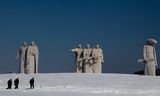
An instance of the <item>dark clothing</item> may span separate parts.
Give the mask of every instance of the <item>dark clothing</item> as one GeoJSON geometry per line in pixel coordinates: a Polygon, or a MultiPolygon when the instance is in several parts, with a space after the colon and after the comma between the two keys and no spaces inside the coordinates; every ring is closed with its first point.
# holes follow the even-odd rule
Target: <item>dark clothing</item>
{"type": "Polygon", "coordinates": [[[12,87],[12,79],[8,80],[7,83],[8,87],[5,89],[11,89],[12,87]]]}
{"type": "Polygon", "coordinates": [[[33,78],[29,81],[30,85],[30,89],[34,89],[34,78],[33,78]]]}
{"type": "Polygon", "coordinates": [[[15,88],[16,89],[18,89],[19,81],[18,77],[17,80],[16,78],[14,82],[15,88]]]}

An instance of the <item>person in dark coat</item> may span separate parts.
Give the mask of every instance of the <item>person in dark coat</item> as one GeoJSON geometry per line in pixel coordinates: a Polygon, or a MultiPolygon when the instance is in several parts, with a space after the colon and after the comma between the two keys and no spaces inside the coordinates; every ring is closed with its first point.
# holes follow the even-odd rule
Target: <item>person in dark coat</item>
{"type": "Polygon", "coordinates": [[[15,89],[18,89],[19,82],[19,78],[18,78],[14,80],[15,89]]]}
{"type": "Polygon", "coordinates": [[[12,79],[8,80],[7,83],[8,87],[5,89],[11,89],[12,87],[12,79]]]}
{"type": "Polygon", "coordinates": [[[30,89],[34,89],[34,78],[33,78],[29,81],[30,85],[30,89]]]}

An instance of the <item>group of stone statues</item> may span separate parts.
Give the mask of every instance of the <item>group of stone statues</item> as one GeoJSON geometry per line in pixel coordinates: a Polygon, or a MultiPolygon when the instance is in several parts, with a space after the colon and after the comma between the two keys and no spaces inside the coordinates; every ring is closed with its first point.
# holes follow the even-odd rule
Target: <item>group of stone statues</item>
{"type": "MultiPolygon", "coordinates": [[[[101,48],[97,44],[95,48],[90,48],[90,46],[91,45],[87,44],[87,48],[82,48],[82,46],[80,43],[77,48],[71,49],[71,51],[75,54],[76,72],[79,73],[101,73],[102,71],[102,64],[104,61],[103,56],[103,52],[101,48]]],[[[138,62],[143,63],[145,65],[144,72],[145,75],[154,76],[156,75],[156,67],[158,66],[157,63],[156,50],[155,48],[157,44],[157,41],[155,39],[151,38],[149,39],[147,39],[145,45],[144,43],[143,54],[143,59],[139,59],[138,62]]]]}
{"type": "Polygon", "coordinates": [[[156,75],[156,67],[158,66],[157,63],[156,50],[155,49],[157,42],[156,40],[151,38],[152,39],[147,39],[145,45],[144,43],[143,55],[143,59],[139,59],[138,62],[143,63],[145,65],[144,72],[145,75],[154,76],[156,75]]]}
{"type": "Polygon", "coordinates": [[[77,68],[76,72],[79,73],[101,73],[102,71],[102,64],[104,61],[103,56],[103,52],[101,48],[97,44],[95,48],[90,48],[90,46],[91,45],[87,44],[87,48],[82,48],[82,46],[80,43],[77,48],[71,49],[71,50],[75,55],[76,61],[75,59],[76,65],[76,70],[77,68]]]}
{"type": "Polygon", "coordinates": [[[19,48],[18,54],[17,52],[17,57],[15,58],[19,59],[20,63],[20,70],[19,68],[20,73],[21,73],[29,74],[38,73],[38,67],[39,53],[38,47],[34,41],[33,40],[29,46],[27,42],[22,43],[24,44],[19,48]]]}
{"type": "MultiPolygon", "coordinates": [[[[82,46],[80,43],[77,48],[71,49],[71,51],[75,54],[76,72],[79,73],[102,73],[102,64],[104,61],[103,51],[102,50],[99,45],[95,45],[97,46],[94,48],[90,48],[90,46],[88,43],[86,48],[82,48],[82,46]]],[[[23,45],[19,48],[19,50],[17,54],[17,60],[19,57],[20,65],[20,73],[30,74],[37,73],[38,73],[38,67],[39,51],[38,47],[33,40],[32,42],[29,46],[26,41],[25,43],[24,41],[23,45]]],[[[145,66],[144,71],[145,75],[155,76],[156,74],[157,59],[156,54],[155,46],[156,46],[157,42],[156,40],[151,38],[152,39],[147,39],[145,45],[144,43],[143,55],[143,59],[138,59],[138,62],[143,63],[145,66]]]]}

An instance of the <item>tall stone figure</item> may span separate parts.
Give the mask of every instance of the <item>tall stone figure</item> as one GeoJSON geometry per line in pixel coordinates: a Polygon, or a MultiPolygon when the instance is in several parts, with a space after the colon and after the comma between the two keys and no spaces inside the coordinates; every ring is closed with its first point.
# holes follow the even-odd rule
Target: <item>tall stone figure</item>
{"type": "Polygon", "coordinates": [[[83,57],[84,61],[83,59],[84,69],[84,73],[92,73],[91,66],[92,62],[93,63],[91,55],[92,49],[91,49],[89,44],[87,44],[87,48],[84,48],[83,53],[83,57]]]}
{"type": "Polygon", "coordinates": [[[28,46],[27,53],[26,66],[26,73],[29,74],[38,73],[38,67],[39,53],[38,47],[33,40],[30,46],[28,46]]]}
{"type": "Polygon", "coordinates": [[[26,59],[27,49],[28,47],[27,42],[22,43],[24,44],[19,48],[18,54],[17,52],[17,57],[15,58],[19,59],[20,63],[19,71],[20,73],[24,73],[25,71],[26,59]]]}
{"type": "Polygon", "coordinates": [[[82,54],[83,56],[82,52],[83,53],[82,45],[80,44],[79,43],[78,48],[71,49],[71,50],[75,55],[76,59],[75,57],[76,68],[76,72],[79,73],[83,73],[84,69],[82,57],[83,58],[82,54]]]}
{"type": "Polygon", "coordinates": [[[145,75],[154,76],[156,75],[156,70],[157,62],[156,53],[155,46],[157,43],[157,41],[153,39],[148,39],[146,42],[145,46],[144,44],[144,51],[143,49],[144,52],[143,53],[145,65],[145,75]]]}
{"type": "Polygon", "coordinates": [[[104,61],[103,56],[103,52],[101,48],[100,49],[99,45],[96,45],[96,48],[93,48],[92,53],[92,55],[93,63],[91,67],[92,71],[92,73],[102,73],[102,64],[104,61]]]}

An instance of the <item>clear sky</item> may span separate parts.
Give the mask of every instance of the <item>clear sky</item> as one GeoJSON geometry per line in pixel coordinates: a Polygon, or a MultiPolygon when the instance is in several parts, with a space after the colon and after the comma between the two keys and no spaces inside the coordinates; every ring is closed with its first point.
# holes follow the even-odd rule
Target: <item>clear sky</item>
{"type": "MultiPolygon", "coordinates": [[[[38,44],[40,52],[40,57],[39,72],[73,72],[75,68],[74,59],[74,55],[69,49],[77,47],[80,42],[85,48],[88,43],[93,47],[97,44],[100,44],[104,52],[105,62],[103,65],[103,73],[132,73],[137,70],[143,68],[143,64],[138,64],[136,59],[142,58],[143,49],[143,45],[146,39],[151,37],[155,39],[160,42],[160,0],[0,0],[0,41],[1,45],[0,50],[0,73],[11,72],[18,72],[19,67],[18,60],[15,59],[17,51],[24,41],[30,42],[35,40],[38,44]]],[[[158,43],[157,48],[157,57],[159,61],[158,63],[160,67],[159,54],[160,50],[160,43],[158,43]]]]}

